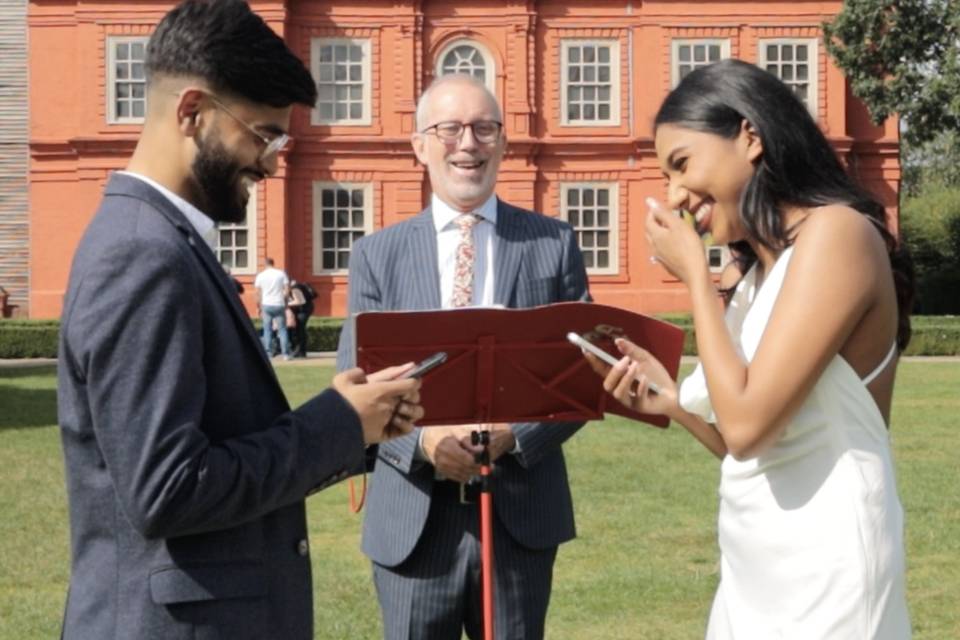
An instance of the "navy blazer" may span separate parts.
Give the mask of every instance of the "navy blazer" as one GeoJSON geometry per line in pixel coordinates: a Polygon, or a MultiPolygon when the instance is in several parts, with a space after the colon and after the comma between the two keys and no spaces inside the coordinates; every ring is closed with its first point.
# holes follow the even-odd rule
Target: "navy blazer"
{"type": "MultiPolygon", "coordinates": [[[[506,455],[497,461],[494,505],[498,517],[517,542],[531,549],[547,549],[575,537],[573,510],[561,444],[582,426],[583,422],[542,424],[534,423],[511,425],[521,449],[521,455],[506,455]]],[[[586,272],[573,229],[565,222],[499,202],[496,231],[494,303],[510,307],[524,308],[564,301],[589,301],[586,272]]],[[[430,208],[413,218],[363,238],[353,246],[350,260],[349,313],[379,310],[425,310],[441,308],[436,232],[430,208]]],[[[428,515],[434,476],[434,466],[415,460],[419,429],[380,446],[367,504],[362,543],[364,553],[383,566],[397,566],[409,556],[420,537],[428,515]]],[[[351,323],[346,322],[338,350],[338,368],[353,366],[355,353],[351,323]]]]}
{"type": "Polygon", "coordinates": [[[173,204],[147,183],[130,176],[114,175],[74,257],[61,326],[58,398],[71,523],[72,571],[63,629],[65,638],[183,638],[313,638],[312,592],[304,500],[307,494],[341,478],[364,457],[362,430],[356,413],[337,392],[328,389],[292,412],[235,289],[208,246],[173,204]]]}

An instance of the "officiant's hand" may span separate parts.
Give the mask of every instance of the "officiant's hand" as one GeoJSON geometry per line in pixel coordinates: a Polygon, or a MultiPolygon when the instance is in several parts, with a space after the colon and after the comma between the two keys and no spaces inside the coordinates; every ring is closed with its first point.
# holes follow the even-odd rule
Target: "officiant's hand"
{"type": "MultiPolygon", "coordinates": [[[[485,430],[490,432],[489,450],[491,464],[499,458],[513,449],[516,443],[514,434],[508,423],[493,423],[495,424],[473,425],[470,431],[479,430],[485,430]]],[[[467,443],[471,451],[476,455],[481,454],[483,449],[482,445],[473,445],[468,435],[467,443]]]]}
{"type": "Polygon", "coordinates": [[[475,429],[475,425],[458,425],[456,426],[432,426],[423,429],[421,445],[425,456],[441,475],[447,479],[463,483],[467,482],[474,476],[479,474],[480,468],[475,459],[470,439],[470,433],[475,429]]]}

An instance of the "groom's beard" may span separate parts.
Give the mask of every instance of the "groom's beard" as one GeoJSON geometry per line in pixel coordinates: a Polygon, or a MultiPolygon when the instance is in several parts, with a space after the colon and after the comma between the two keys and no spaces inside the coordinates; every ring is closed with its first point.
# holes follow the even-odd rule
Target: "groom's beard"
{"type": "Polygon", "coordinates": [[[249,197],[249,191],[243,187],[241,180],[241,167],[235,162],[217,137],[207,135],[206,139],[198,139],[198,153],[192,165],[193,176],[197,187],[202,211],[215,222],[242,223],[246,217],[246,208],[249,197]]]}

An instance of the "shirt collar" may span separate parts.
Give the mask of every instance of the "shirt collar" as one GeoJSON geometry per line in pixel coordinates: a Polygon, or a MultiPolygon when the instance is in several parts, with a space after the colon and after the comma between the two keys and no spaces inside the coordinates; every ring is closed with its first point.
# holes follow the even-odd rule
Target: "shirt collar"
{"type": "Polygon", "coordinates": [[[136,178],[146,183],[154,188],[167,198],[184,215],[204,241],[212,248],[216,248],[217,235],[214,222],[205,214],[186,200],[155,181],[143,175],[128,171],[120,171],[119,173],[136,178]]]}
{"type": "MultiPolygon", "coordinates": [[[[439,233],[448,227],[453,221],[453,220],[464,213],[450,206],[442,200],[434,193],[431,198],[431,209],[436,232],[439,233]]],[[[495,194],[492,194],[484,203],[477,208],[472,212],[479,215],[484,219],[496,226],[497,218],[497,199],[495,194]]]]}

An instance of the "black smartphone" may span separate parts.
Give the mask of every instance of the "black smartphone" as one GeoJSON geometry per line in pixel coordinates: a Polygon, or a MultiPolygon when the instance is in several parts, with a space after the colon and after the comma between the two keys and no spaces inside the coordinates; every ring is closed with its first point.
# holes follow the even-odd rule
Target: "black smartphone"
{"type": "Polygon", "coordinates": [[[446,352],[441,351],[433,354],[420,362],[410,371],[403,375],[403,378],[420,378],[428,372],[446,361],[448,356],[446,352]]]}

